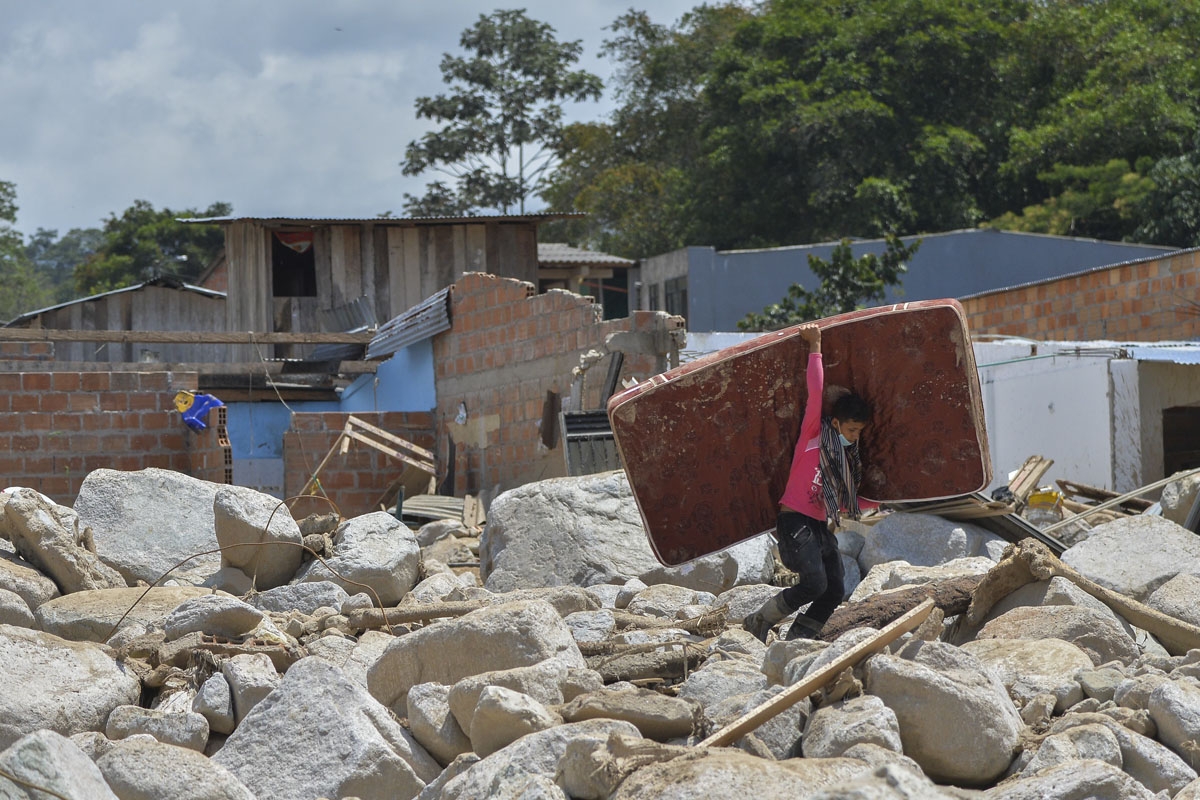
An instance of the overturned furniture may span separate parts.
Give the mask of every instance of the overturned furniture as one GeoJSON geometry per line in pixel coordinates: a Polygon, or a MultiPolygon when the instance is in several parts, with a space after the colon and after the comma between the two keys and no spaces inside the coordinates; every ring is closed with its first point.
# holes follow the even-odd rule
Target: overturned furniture
{"type": "Polygon", "coordinates": [[[375,503],[383,508],[391,498],[433,493],[436,485],[436,469],[433,453],[389,432],[361,420],[352,415],[347,418],[344,428],[324,458],[313,472],[300,494],[305,495],[323,492],[318,475],[334,455],[347,455],[353,442],[362,443],[402,463],[401,472],[375,503]]]}

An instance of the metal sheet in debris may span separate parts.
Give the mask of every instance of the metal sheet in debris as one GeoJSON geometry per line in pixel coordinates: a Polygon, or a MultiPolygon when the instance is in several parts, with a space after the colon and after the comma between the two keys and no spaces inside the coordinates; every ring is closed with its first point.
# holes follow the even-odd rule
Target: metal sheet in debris
{"type": "Polygon", "coordinates": [[[366,355],[367,360],[382,358],[395,353],[407,346],[431,337],[451,327],[449,311],[449,287],[439,291],[426,300],[397,316],[383,325],[368,345],[366,355]]]}

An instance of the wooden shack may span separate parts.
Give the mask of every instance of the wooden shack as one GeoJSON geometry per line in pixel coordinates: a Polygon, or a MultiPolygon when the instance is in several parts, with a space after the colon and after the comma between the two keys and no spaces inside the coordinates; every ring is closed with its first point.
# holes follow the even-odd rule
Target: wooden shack
{"type": "Polygon", "coordinates": [[[226,217],[183,220],[190,223],[221,224],[225,232],[225,255],[201,284],[226,284],[229,288],[226,315],[227,330],[272,332],[330,330],[335,310],[364,305],[372,323],[385,322],[454,283],[467,272],[483,272],[538,283],[537,227],[540,223],[579,215],[542,213],[518,215],[433,218],[377,218],[363,219],[226,217]]]}

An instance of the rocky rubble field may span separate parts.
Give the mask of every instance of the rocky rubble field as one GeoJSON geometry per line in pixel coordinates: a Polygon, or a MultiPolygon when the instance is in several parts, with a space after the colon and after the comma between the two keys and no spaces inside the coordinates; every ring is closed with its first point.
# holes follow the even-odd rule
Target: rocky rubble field
{"type": "MultiPolygon", "coordinates": [[[[24,488],[0,492],[0,798],[150,799],[345,798],[400,800],[707,798],[987,798],[1200,798],[1200,650],[1162,644],[1067,577],[1015,582],[974,622],[953,614],[904,636],[724,748],[698,745],[707,735],[823,669],[878,631],[859,626],[829,642],[758,640],[741,629],[740,621],[776,591],[772,542],[762,537],[680,568],[663,568],[652,556],[623,473],[539,482],[498,496],[482,533],[445,520],[412,530],[382,511],[347,520],[315,515],[297,521],[269,495],[153,470],[89,474],[72,509],[24,488]]],[[[1200,621],[1200,538],[1165,517],[1137,516],[1101,524],[1066,551],[1060,561],[1086,579],[1191,631],[1200,621]]],[[[981,528],[921,514],[890,514],[876,525],[839,534],[853,605],[920,585],[998,573],[997,562],[1018,550],[981,528]]]]}

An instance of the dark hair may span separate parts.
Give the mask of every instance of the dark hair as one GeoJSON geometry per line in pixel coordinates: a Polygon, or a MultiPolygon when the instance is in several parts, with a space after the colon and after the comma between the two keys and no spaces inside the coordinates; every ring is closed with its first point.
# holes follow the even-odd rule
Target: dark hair
{"type": "Polygon", "coordinates": [[[831,418],[844,422],[855,422],[866,423],[870,421],[872,414],[872,409],[869,403],[861,396],[855,393],[847,393],[838,398],[834,403],[831,412],[831,418]]]}

